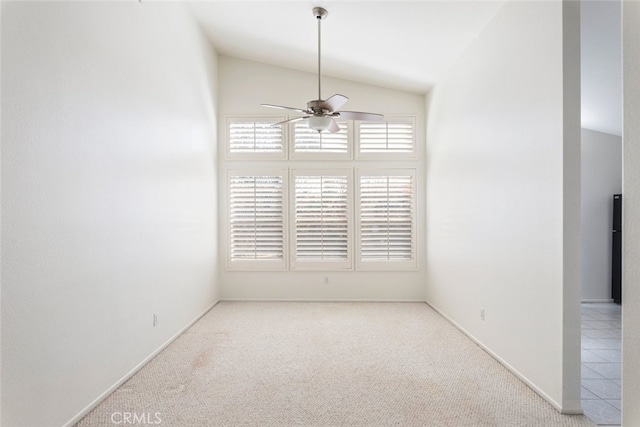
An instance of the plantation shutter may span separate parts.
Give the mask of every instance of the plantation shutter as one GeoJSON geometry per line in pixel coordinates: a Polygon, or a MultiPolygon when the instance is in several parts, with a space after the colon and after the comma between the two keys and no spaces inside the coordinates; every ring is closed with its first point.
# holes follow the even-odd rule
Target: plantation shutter
{"type": "Polygon", "coordinates": [[[283,176],[275,175],[237,175],[231,174],[229,178],[229,246],[231,262],[260,261],[273,264],[272,267],[285,267],[285,218],[284,197],[285,185],[283,176]]]}
{"type": "Polygon", "coordinates": [[[395,153],[413,154],[415,149],[414,136],[415,121],[411,118],[405,119],[395,119],[383,122],[361,122],[358,127],[359,149],[360,153],[382,154],[395,153]]]}
{"type": "Polygon", "coordinates": [[[349,216],[349,178],[346,174],[340,175],[326,175],[297,175],[294,179],[294,217],[295,249],[294,266],[298,268],[312,268],[322,264],[330,263],[335,267],[345,268],[350,267],[349,216]]]}
{"type": "Polygon", "coordinates": [[[228,152],[229,156],[245,157],[248,154],[258,154],[262,156],[267,155],[281,157],[284,155],[284,128],[282,125],[274,126],[272,125],[285,118],[283,116],[271,119],[229,119],[228,124],[228,152]]]}
{"type": "Polygon", "coordinates": [[[374,269],[381,263],[406,263],[410,266],[415,264],[415,226],[414,221],[415,173],[401,173],[392,175],[374,174],[361,174],[359,184],[359,239],[360,263],[361,267],[370,262],[374,269]]]}
{"type": "Polygon", "coordinates": [[[294,123],[294,156],[303,157],[305,153],[320,153],[327,154],[331,156],[345,156],[350,154],[349,133],[349,124],[345,121],[339,121],[337,122],[340,127],[340,131],[335,133],[324,132],[320,132],[310,129],[306,121],[302,121],[294,123]]]}

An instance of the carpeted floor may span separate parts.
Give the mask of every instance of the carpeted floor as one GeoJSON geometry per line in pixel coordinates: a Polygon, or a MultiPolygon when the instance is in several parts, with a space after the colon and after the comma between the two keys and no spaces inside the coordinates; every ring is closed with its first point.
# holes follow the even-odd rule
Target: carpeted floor
{"type": "Polygon", "coordinates": [[[124,418],[164,426],[464,426],[594,426],[586,417],[562,415],[475,344],[424,303],[291,303],[221,302],[76,425],[83,427],[125,425],[124,418]]]}

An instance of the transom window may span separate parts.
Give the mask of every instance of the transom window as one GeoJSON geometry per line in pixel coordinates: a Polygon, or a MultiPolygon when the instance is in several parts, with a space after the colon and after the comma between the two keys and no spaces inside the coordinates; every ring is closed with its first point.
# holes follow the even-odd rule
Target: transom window
{"type": "Polygon", "coordinates": [[[280,116],[271,118],[229,118],[227,124],[227,157],[244,159],[249,158],[284,158],[285,151],[286,131],[286,126],[281,125],[273,126],[274,123],[286,120],[286,116],[280,116]]]}
{"type": "Polygon", "coordinates": [[[349,123],[345,121],[337,121],[341,131],[334,133],[324,132],[320,133],[309,128],[305,121],[294,122],[293,129],[293,151],[290,156],[294,159],[312,159],[317,158],[318,154],[322,154],[322,158],[345,159],[351,158],[351,148],[350,139],[351,127],[349,123]]]}
{"type": "Polygon", "coordinates": [[[357,129],[359,152],[361,155],[382,154],[386,155],[393,154],[413,155],[415,152],[415,140],[414,135],[415,121],[412,117],[380,122],[363,122],[358,124],[357,129]]]}

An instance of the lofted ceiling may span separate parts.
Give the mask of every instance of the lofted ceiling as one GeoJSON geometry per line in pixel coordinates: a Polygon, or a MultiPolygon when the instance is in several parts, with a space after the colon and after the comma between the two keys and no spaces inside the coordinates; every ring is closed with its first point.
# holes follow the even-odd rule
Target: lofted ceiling
{"type": "MultiPolygon", "coordinates": [[[[305,0],[269,1],[210,0],[201,2],[189,2],[188,7],[214,45],[219,54],[315,73],[317,69],[317,24],[312,12],[314,6],[323,6],[330,15],[322,22],[322,69],[324,75],[423,94],[440,79],[504,4],[506,0],[417,0],[409,1],[305,0]]],[[[582,32],[583,94],[583,127],[612,134],[621,135],[621,73],[619,0],[583,0],[582,32]]]]}
{"type": "Polygon", "coordinates": [[[322,68],[325,75],[424,94],[447,70],[501,7],[504,1],[376,1],[322,0],[316,1],[298,0],[294,1],[217,1],[190,3],[190,9],[220,54],[252,60],[315,73],[317,69],[317,22],[312,12],[313,6],[321,6],[328,10],[328,17],[322,21],[322,68]]]}

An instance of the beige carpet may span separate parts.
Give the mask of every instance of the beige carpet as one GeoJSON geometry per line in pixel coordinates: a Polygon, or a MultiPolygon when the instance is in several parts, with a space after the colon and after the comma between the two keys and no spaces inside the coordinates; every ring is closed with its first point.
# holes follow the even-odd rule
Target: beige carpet
{"type": "Polygon", "coordinates": [[[425,304],[414,303],[285,303],[222,302],[77,424],[83,427],[126,425],[122,416],[145,418],[145,423],[163,426],[550,426],[593,426],[584,416],[563,416],[481,349],[425,304]]]}

